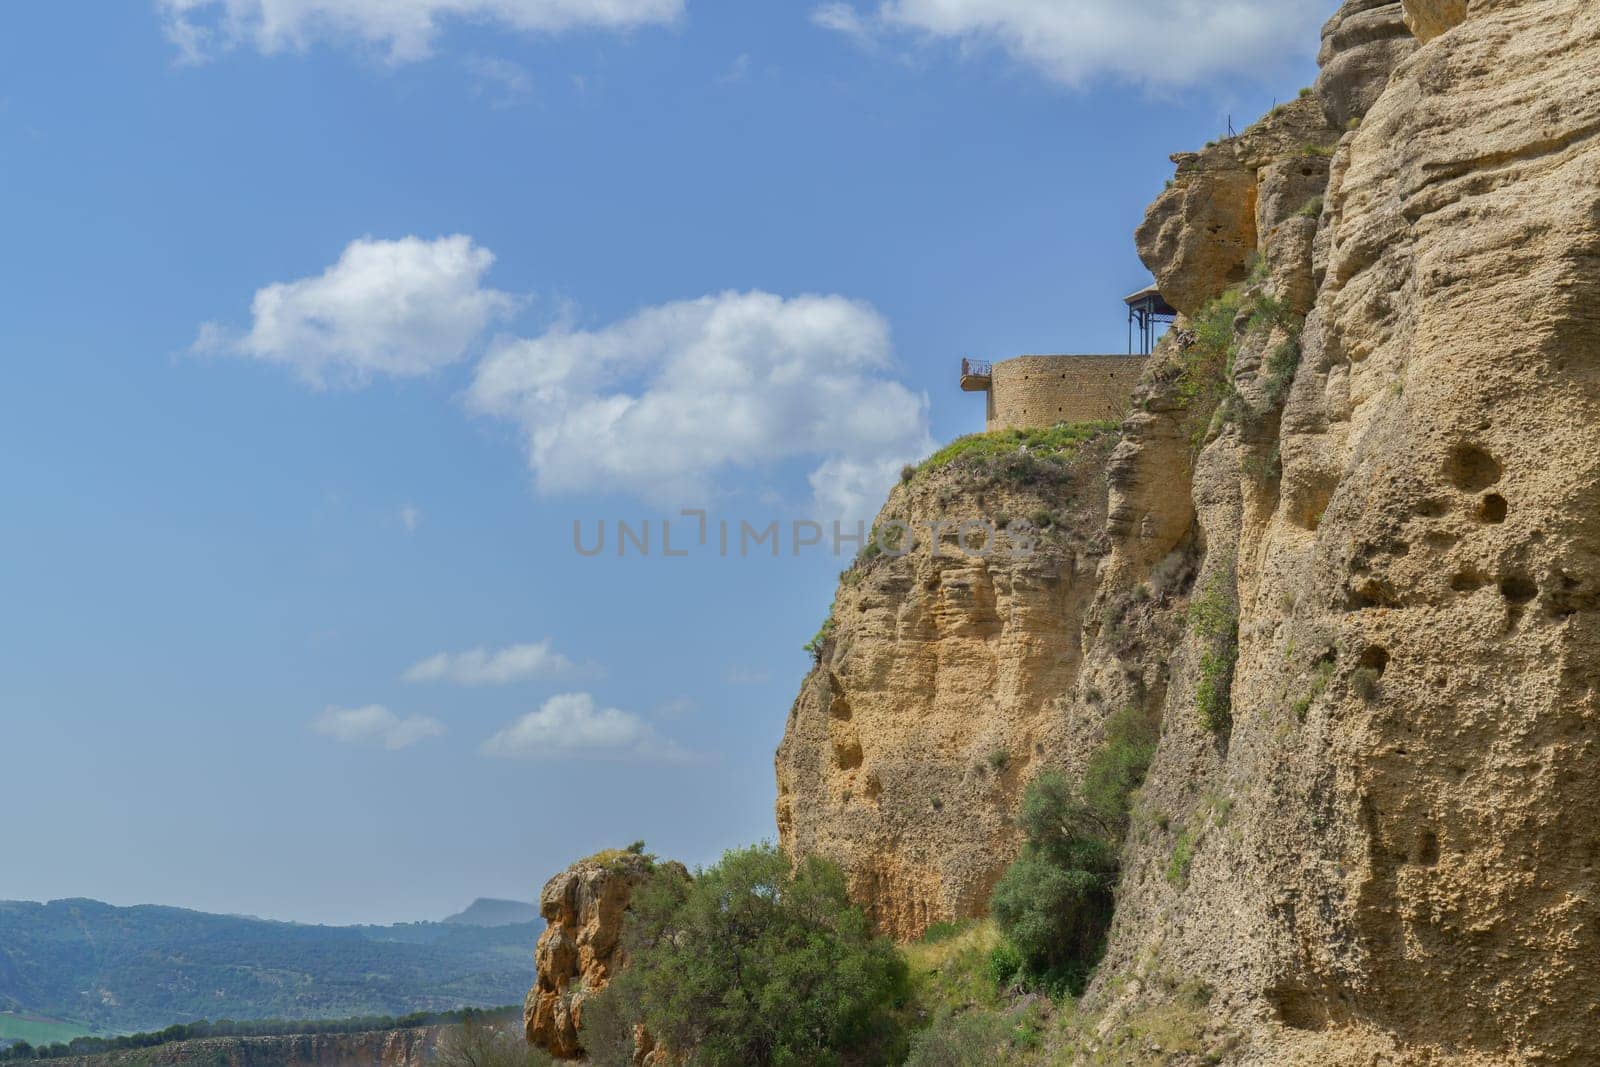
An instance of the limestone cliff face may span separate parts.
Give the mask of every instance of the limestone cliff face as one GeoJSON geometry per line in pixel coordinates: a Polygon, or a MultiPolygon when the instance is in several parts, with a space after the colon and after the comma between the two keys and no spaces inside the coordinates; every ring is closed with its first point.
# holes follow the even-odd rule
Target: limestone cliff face
{"type": "Polygon", "coordinates": [[[244,1067],[422,1067],[429,1062],[443,1028],[438,1026],[344,1034],[316,1034],[252,1037],[220,1037],[174,1042],[145,1049],[135,1049],[82,1057],[65,1057],[46,1061],[56,1067],[244,1067]]]}
{"type": "MultiPolygon", "coordinates": [[[[1216,987],[1215,1010],[1249,1029],[1239,1060],[1250,1063],[1593,1064],[1600,1023],[1600,907],[1596,719],[1600,669],[1600,220],[1600,8],[1582,2],[1408,3],[1406,18],[1430,39],[1387,78],[1358,129],[1341,138],[1318,219],[1257,220],[1264,270],[1253,290],[1305,312],[1299,364],[1280,413],[1265,402],[1276,333],[1247,333],[1234,360],[1234,387],[1248,416],[1214,425],[1194,465],[1191,492],[1202,573],[1233,583],[1240,608],[1233,728],[1219,737],[1196,721],[1197,637],[1179,642],[1162,747],[1140,802],[1145,817],[1129,846],[1113,944],[1096,995],[1117,1014],[1188,976],[1216,987]],[[1180,831],[1195,857],[1180,879],[1170,877],[1180,831]]],[[[1165,468],[1164,452],[1128,436],[1128,466],[1165,468]]],[[[1120,539],[1112,555],[1148,558],[1154,550],[1120,539]]]]}
{"type": "MultiPolygon", "coordinates": [[[[881,930],[901,939],[917,936],[931,923],[984,914],[990,891],[1020,844],[1012,824],[1024,785],[1040,768],[1073,758],[1086,739],[1064,709],[1081,664],[1081,627],[1105,545],[1105,459],[1115,435],[1106,433],[1083,445],[1069,462],[1018,456],[1003,460],[964,462],[918,474],[895,490],[877,522],[905,521],[922,539],[908,554],[863,560],[843,575],[831,616],[832,632],[790,713],[785,737],[777,755],[777,820],[782,846],[792,854],[822,855],[839,863],[881,930]],[[967,553],[957,544],[959,524],[970,520],[1038,530],[1037,534],[1002,534],[987,557],[967,553]],[[926,523],[950,523],[933,545],[926,523]]],[[[983,539],[974,529],[966,544],[977,551],[983,539]]]]}
{"type": "Polygon", "coordinates": [[[626,963],[621,941],[624,918],[634,891],[650,877],[658,866],[651,857],[616,850],[575,863],[548,881],[540,896],[540,911],[548,926],[535,947],[536,983],[526,998],[524,1013],[527,1041],[562,1059],[575,1059],[582,1055],[579,1031],[584,1001],[604,990],[613,975],[626,963]]]}
{"type": "MultiPolygon", "coordinates": [[[[933,918],[974,913],[1017,841],[1005,821],[1023,781],[1045,760],[1075,771],[1110,706],[1160,711],[1163,739],[1134,810],[1109,950],[1088,1000],[1106,1037],[1194,981],[1210,988],[1212,1055],[1227,1063],[1267,1065],[1587,1065],[1600,1058],[1600,530],[1600,8],[1590,0],[1349,0],[1325,32],[1321,88],[1233,139],[1176,159],[1178,176],[1138,230],[1138,250],[1183,318],[1157,351],[1107,464],[1105,540],[1081,530],[1071,556],[992,576],[993,596],[948,597],[946,568],[905,561],[840,590],[835,643],[800,695],[779,760],[780,826],[790,847],[839,857],[887,930],[905,936],[933,918]],[[991,736],[1027,738],[1033,761],[1001,789],[962,773],[991,736]],[[1215,595],[1238,618],[1224,638],[1185,624],[1189,603],[1215,595]],[[1229,716],[1203,714],[1202,682],[1225,653],[1229,716]],[[1218,327],[1231,335],[1226,361],[1201,358],[1218,327]],[[1072,651],[1050,670],[1036,653],[1052,644],[1072,651]],[[1028,591],[1070,590],[1050,611],[1028,591]]],[[[923,506],[913,488],[897,490],[890,511],[923,506]]]]}

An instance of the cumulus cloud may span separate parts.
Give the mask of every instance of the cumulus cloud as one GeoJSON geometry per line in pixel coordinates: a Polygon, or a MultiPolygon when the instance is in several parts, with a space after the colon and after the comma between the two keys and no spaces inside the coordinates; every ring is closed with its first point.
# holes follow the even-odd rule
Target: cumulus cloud
{"type": "Polygon", "coordinates": [[[311,723],[312,731],[343,743],[372,745],[391,750],[404,749],[425,739],[445,734],[446,728],[437,720],[423,716],[401,717],[380,704],[348,709],[330,706],[311,723]]]}
{"type": "Polygon", "coordinates": [[[902,464],[930,451],[926,397],[891,379],[890,327],[871,306],[834,295],[784,297],[758,292],[729,292],[652,307],[598,330],[553,329],[538,338],[498,340],[478,366],[468,399],[480,411],[515,420],[523,428],[536,485],[545,492],[609,490],[635,493],[666,508],[708,502],[720,474],[798,460],[815,465],[809,475],[819,517],[853,520],[871,515],[902,464]]]}
{"type": "Polygon", "coordinates": [[[402,63],[428,57],[442,24],[450,19],[490,23],[522,32],[552,33],[583,28],[616,30],[671,22],[682,16],[685,0],[156,0],[165,33],[187,61],[199,61],[245,43],[266,54],[304,50],[316,42],[356,43],[385,50],[390,63],[402,63]]]}
{"type": "Polygon", "coordinates": [[[831,2],[814,10],[812,21],[858,40],[905,33],[956,42],[965,48],[995,46],[1054,80],[1075,87],[1101,78],[1156,87],[1189,86],[1222,75],[1259,73],[1279,67],[1286,58],[1308,54],[1316,47],[1317,31],[1332,6],[1324,0],[882,0],[874,6],[831,2]]]}
{"type": "Polygon", "coordinates": [[[481,748],[485,755],[503,758],[548,759],[582,759],[625,762],[684,762],[692,755],[670,740],[660,737],[651,725],[637,716],[615,708],[600,708],[589,693],[573,693],[552,697],[541,706],[490,737],[481,748]]]}
{"type": "Polygon", "coordinates": [[[379,373],[402,377],[423,375],[464,359],[473,343],[495,319],[510,312],[518,302],[509,295],[481,285],[495,257],[463,234],[427,240],[412,236],[396,240],[364,238],[351,242],[334,264],[317,276],[271,284],[257,291],[252,302],[252,325],[247,333],[235,334],[216,322],[204,324],[193,347],[196,352],[236,355],[286,366],[317,388],[331,383],[360,386],[379,373]]]}
{"type": "Polygon", "coordinates": [[[458,653],[439,653],[410,666],[402,676],[405,682],[450,682],[467,686],[500,685],[573,673],[577,668],[568,657],[552,649],[549,639],[535,643],[521,644],[493,650],[482,647],[458,653]]]}

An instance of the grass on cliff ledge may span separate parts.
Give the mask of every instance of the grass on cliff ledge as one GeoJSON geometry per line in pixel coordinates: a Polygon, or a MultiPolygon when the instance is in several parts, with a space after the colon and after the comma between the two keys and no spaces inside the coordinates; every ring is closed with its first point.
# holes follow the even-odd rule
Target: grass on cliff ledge
{"type": "Polygon", "coordinates": [[[942,448],[913,469],[913,476],[941,469],[959,462],[986,462],[1024,454],[1040,460],[1065,461],[1071,459],[1083,445],[1106,433],[1114,432],[1119,424],[1109,421],[1062,423],[1043,429],[1015,429],[975,434],[962,437],[942,448]]]}

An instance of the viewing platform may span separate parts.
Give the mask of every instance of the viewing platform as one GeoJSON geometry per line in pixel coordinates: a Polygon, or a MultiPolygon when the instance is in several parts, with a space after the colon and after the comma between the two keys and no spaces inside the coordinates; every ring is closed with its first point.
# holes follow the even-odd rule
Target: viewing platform
{"type": "Polygon", "coordinates": [[[961,388],[968,392],[981,392],[987,395],[986,424],[987,431],[1046,428],[1064,422],[1119,421],[1124,417],[1148,356],[1140,354],[1070,354],[1066,355],[1027,355],[995,363],[964,359],[961,368],[961,388]]]}

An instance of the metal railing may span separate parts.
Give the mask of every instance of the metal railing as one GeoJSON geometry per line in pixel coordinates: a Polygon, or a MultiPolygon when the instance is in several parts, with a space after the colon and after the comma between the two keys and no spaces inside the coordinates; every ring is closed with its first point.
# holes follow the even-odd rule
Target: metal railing
{"type": "Polygon", "coordinates": [[[963,358],[961,374],[963,378],[972,377],[990,377],[992,373],[992,365],[990,361],[972,360],[963,358]]]}

